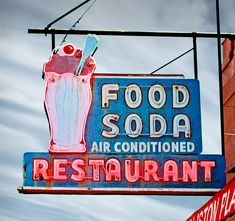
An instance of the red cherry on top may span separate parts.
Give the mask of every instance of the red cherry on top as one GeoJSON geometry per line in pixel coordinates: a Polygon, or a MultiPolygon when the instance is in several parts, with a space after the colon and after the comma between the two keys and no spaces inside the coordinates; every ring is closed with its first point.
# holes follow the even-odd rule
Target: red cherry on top
{"type": "Polygon", "coordinates": [[[65,45],[63,49],[66,54],[72,54],[74,51],[74,47],[71,45],[66,45],[66,47],[65,45]]]}

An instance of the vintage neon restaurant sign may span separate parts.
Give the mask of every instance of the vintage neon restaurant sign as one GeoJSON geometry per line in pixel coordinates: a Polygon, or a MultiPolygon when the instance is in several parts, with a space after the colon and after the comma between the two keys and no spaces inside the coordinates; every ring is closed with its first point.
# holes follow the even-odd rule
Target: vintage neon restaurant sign
{"type": "Polygon", "coordinates": [[[233,179],[220,191],[213,197],[202,207],[190,216],[187,220],[188,221],[201,221],[199,220],[207,221],[214,220],[212,221],[217,221],[224,220],[229,217],[235,214],[235,179],[233,179]]]}
{"type": "Polygon", "coordinates": [[[83,51],[70,44],[58,47],[54,50],[49,60],[44,64],[43,75],[46,83],[45,100],[45,105],[49,123],[51,140],[50,139],[49,153],[24,153],[24,180],[23,187],[18,191],[29,193],[138,193],[147,193],[188,194],[194,192],[205,193],[218,191],[225,183],[224,173],[225,165],[223,157],[216,155],[199,155],[202,150],[200,103],[199,84],[198,80],[187,80],[179,77],[167,78],[144,75],[124,75],[94,74],[95,62],[88,52],[96,42],[94,37],[89,35],[83,51]]]}

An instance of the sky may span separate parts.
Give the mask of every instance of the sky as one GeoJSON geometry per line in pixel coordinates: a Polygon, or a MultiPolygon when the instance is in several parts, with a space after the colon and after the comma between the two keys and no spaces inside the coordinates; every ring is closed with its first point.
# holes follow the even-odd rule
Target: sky
{"type": "MultiPolygon", "coordinates": [[[[195,196],[134,196],[90,195],[86,196],[74,195],[20,195],[17,191],[17,187],[22,185],[22,160],[24,152],[47,152],[49,137],[48,124],[43,106],[45,83],[41,77],[43,63],[47,60],[50,54],[51,46],[50,36],[27,34],[28,28],[43,28],[52,21],[81,2],[73,0],[49,0],[45,1],[37,0],[30,1],[22,0],[0,0],[0,45],[1,49],[0,58],[0,91],[0,137],[1,141],[0,168],[0,220],[6,221],[49,220],[77,220],[81,221],[118,220],[176,221],[184,220],[197,209],[201,207],[211,197],[195,196]]],[[[215,0],[148,0],[144,1],[136,0],[120,0],[116,1],[96,0],[95,4],[83,18],[77,28],[84,29],[109,30],[177,31],[194,32],[216,32],[215,0]]],[[[100,40],[99,47],[95,55],[97,66],[96,72],[103,73],[150,73],[192,47],[191,39],[140,37],[109,37],[99,36],[100,40]]],[[[199,39],[198,44],[198,58],[199,78],[201,89],[202,131],[203,145],[203,154],[221,154],[219,100],[216,39],[199,39]]],[[[186,78],[193,78],[193,55],[190,53],[162,70],[158,73],[184,74],[186,78]]],[[[234,32],[235,22],[235,0],[230,0],[221,1],[221,32],[234,32]]],[[[77,20],[86,7],[82,7],[52,27],[68,29],[77,20]]],[[[85,36],[68,36],[66,42],[82,47],[85,36]]],[[[60,44],[63,36],[56,36],[56,45],[60,44]]]]}

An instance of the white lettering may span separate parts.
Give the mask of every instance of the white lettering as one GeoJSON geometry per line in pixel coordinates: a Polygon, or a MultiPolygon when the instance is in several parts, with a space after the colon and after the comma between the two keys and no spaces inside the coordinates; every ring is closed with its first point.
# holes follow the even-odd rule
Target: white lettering
{"type": "Polygon", "coordinates": [[[99,152],[98,146],[97,142],[93,142],[92,145],[91,152],[99,152]]]}
{"type": "Polygon", "coordinates": [[[187,115],[183,114],[180,114],[176,115],[173,119],[173,137],[180,137],[180,132],[183,132],[184,133],[184,137],[186,138],[190,138],[191,136],[191,129],[190,120],[187,115]]]}
{"type": "Polygon", "coordinates": [[[166,101],[166,93],[162,85],[156,84],[152,86],[151,86],[148,93],[148,98],[150,105],[154,108],[159,109],[163,107],[166,101]],[[158,95],[158,100],[156,100],[156,92],[158,95]]]}
{"type": "Polygon", "coordinates": [[[135,108],[139,107],[142,101],[142,92],[139,86],[135,84],[131,84],[130,86],[129,84],[125,90],[125,99],[127,106],[131,108],[135,108]],[[135,93],[135,99],[132,98],[133,93],[135,93]]]}
{"type": "Polygon", "coordinates": [[[165,118],[158,114],[150,114],[150,120],[149,118],[150,126],[149,124],[150,128],[150,137],[157,138],[157,137],[161,137],[166,133],[167,129],[167,124],[165,118]]]}
{"type": "Polygon", "coordinates": [[[187,88],[185,87],[187,86],[179,85],[173,85],[172,88],[173,96],[172,100],[173,98],[173,108],[183,108],[187,106],[189,102],[189,92],[187,88]]]}
{"type": "Polygon", "coordinates": [[[141,133],[143,128],[142,123],[142,121],[139,115],[135,114],[131,114],[127,116],[125,123],[125,131],[127,135],[128,136],[132,138],[134,138],[138,137],[141,133]]]}
{"type": "Polygon", "coordinates": [[[108,114],[104,116],[102,121],[103,125],[109,128],[109,130],[108,131],[103,129],[102,132],[102,136],[103,136],[107,138],[112,138],[116,137],[119,133],[120,129],[119,128],[116,124],[112,123],[112,121],[118,122],[120,117],[120,116],[116,114],[108,114]]]}
{"type": "Polygon", "coordinates": [[[102,93],[101,98],[102,108],[109,108],[110,106],[110,102],[108,101],[113,100],[118,100],[118,96],[117,93],[119,90],[119,85],[117,84],[104,84],[102,87],[102,93]]]}
{"type": "Polygon", "coordinates": [[[119,147],[121,144],[120,142],[116,142],[114,145],[114,148],[115,152],[120,153],[121,152],[121,148],[120,150],[119,147]]]}

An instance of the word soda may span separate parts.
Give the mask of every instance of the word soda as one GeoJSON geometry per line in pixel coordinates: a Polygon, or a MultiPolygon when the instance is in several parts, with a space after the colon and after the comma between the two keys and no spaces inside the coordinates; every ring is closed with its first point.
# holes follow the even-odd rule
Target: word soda
{"type": "MultiPolygon", "coordinates": [[[[136,84],[131,84],[126,87],[124,93],[124,100],[126,104],[127,108],[135,109],[139,107],[143,103],[143,99],[147,99],[151,107],[157,110],[162,108],[166,105],[167,95],[164,87],[159,84],[155,84],[150,86],[146,97],[143,97],[143,93],[140,86],[136,84]]],[[[151,113],[149,116],[149,121],[148,125],[149,129],[149,136],[155,138],[161,137],[165,135],[168,131],[168,124],[166,119],[163,115],[155,113],[151,113]]],[[[143,121],[141,116],[136,113],[132,113],[125,117],[124,126],[127,137],[135,138],[140,136],[143,130],[143,121]]],[[[181,132],[183,133],[185,138],[189,138],[191,135],[191,126],[189,117],[185,114],[177,114],[173,117],[172,132],[171,137],[179,137],[181,132]]],[[[172,108],[179,109],[186,108],[190,101],[189,92],[186,86],[180,85],[172,85],[172,108]]],[[[118,126],[115,122],[118,122],[120,118],[120,114],[110,113],[104,116],[102,121],[103,125],[107,128],[102,131],[102,136],[109,138],[114,138],[118,136],[120,132],[120,128],[118,126]]],[[[102,87],[102,108],[109,108],[111,101],[118,101],[119,98],[118,93],[121,87],[117,84],[104,84],[102,87]]]]}

